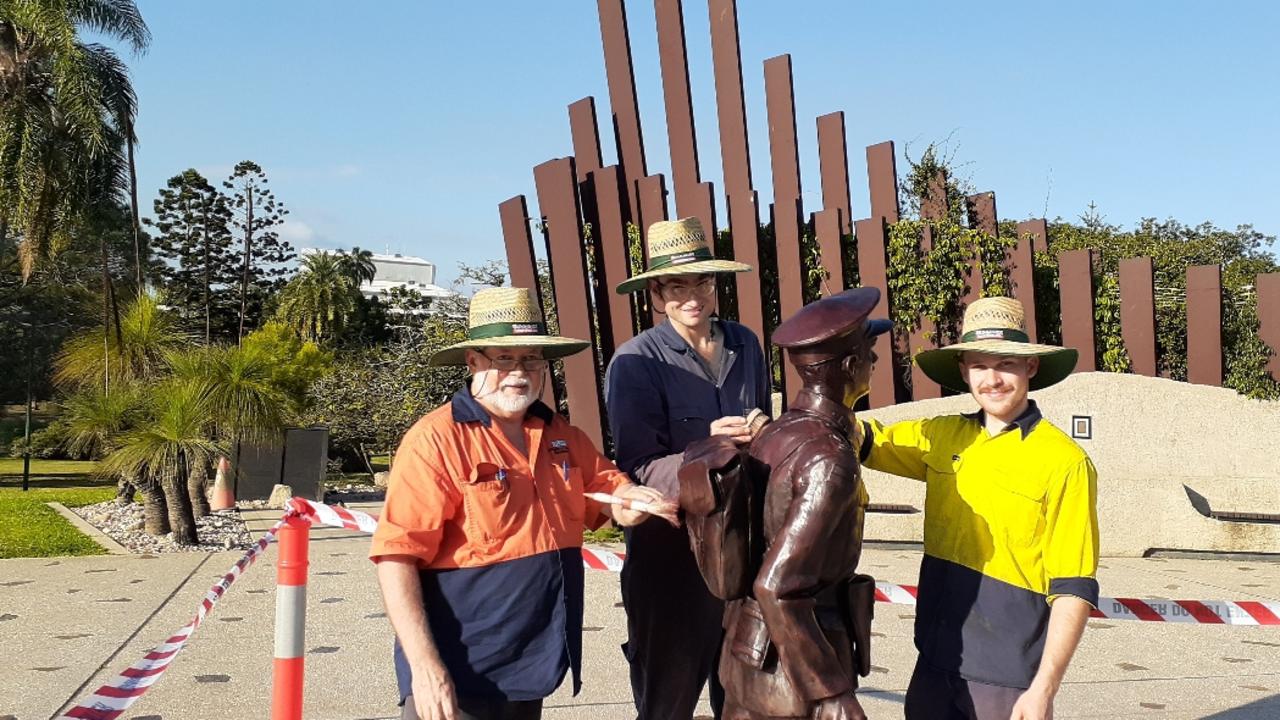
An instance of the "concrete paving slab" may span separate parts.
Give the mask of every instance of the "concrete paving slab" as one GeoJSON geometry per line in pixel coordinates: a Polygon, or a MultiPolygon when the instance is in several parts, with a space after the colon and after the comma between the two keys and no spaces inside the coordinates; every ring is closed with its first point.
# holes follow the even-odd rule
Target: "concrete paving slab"
{"type": "Polygon", "coordinates": [[[148,629],[158,610],[173,602],[169,597],[209,558],[200,553],[157,556],[102,556],[48,559],[13,559],[0,561],[0,637],[4,638],[7,681],[0,684],[0,717],[10,714],[18,718],[48,718],[105,663],[122,669],[137,658],[116,653],[135,632],[148,629]]]}

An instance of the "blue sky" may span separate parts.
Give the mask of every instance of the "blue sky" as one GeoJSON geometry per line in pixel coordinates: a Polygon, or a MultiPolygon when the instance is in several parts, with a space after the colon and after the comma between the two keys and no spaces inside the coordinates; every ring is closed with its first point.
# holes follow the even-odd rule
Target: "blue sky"
{"type": "MultiPolygon", "coordinates": [[[[1280,232],[1280,92],[1280,56],[1273,50],[1280,5],[1272,3],[1114,2],[1033,3],[738,1],[753,175],[763,201],[771,196],[762,61],[781,52],[792,55],[806,212],[820,209],[815,116],[845,110],[854,216],[868,214],[863,147],[891,138],[901,155],[948,138],[963,177],[978,190],[994,190],[1002,218],[1078,217],[1092,201],[1110,221],[1128,226],[1144,215],[1233,227],[1248,222],[1270,235],[1280,232]]],[[[169,176],[193,166],[217,182],[242,158],[261,163],[291,214],[284,235],[298,246],[362,247],[424,256],[439,265],[442,285],[456,276],[456,264],[504,257],[496,204],[520,192],[536,207],[532,166],[571,153],[566,105],[591,94],[603,119],[609,110],[595,1],[587,0],[495,3],[382,0],[353,15],[350,2],[137,0],[155,38],[148,55],[130,60],[140,104],[139,193],[145,211],[169,176]]],[[[627,5],[649,172],[669,171],[652,2],[627,5]]],[[[686,0],[684,11],[703,179],[722,187],[706,3],[686,0]]],[[[606,162],[612,162],[612,140],[605,139],[606,162]]]]}

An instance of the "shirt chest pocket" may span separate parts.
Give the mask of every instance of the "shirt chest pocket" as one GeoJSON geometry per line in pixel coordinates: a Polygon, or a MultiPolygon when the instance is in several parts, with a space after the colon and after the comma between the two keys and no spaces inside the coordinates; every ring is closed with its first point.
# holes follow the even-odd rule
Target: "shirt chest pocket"
{"type": "Polygon", "coordinates": [[[1003,533],[1010,545],[1016,548],[1026,548],[1034,545],[1044,528],[1044,500],[1048,489],[1043,481],[1034,477],[1018,477],[996,470],[985,476],[988,483],[987,493],[992,509],[993,523],[1003,533]]]}
{"type": "Polygon", "coordinates": [[[581,523],[585,514],[584,477],[582,469],[572,464],[567,455],[563,455],[564,460],[554,460],[554,485],[553,489],[555,505],[569,521],[581,523]]]}
{"type": "Polygon", "coordinates": [[[464,528],[469,542],[482,550],[491,550],[516,533],[526,509],[521,486],[528,484],[528,478],[515,477],[510,471],[490,463],[477,463],[461,486],[465,515],[464,528]]]}
{"type": "Polygon", "coordinates": [[[966,504],[969,511],[980,518],[995,544],[1005,544],[1014,548],[1026,548],[1034,543],[1043,526],[1043,502],[1047,488],[1039,478],[1012,476],[1002,470],[968,459],[959,454],[936,452],[922,458],[929,469],[931,483],[942,486],[942,497],[950,498],[950,502],[966,504]]]}
{"type": "Polygon", "coordinates": [[[719,417],[716,412],[704,405],[696,404],[673,404],[669,411],[669,422],[672,448],[672,452],[681,452],[688,444],[709,436],[711,422],[719,417]]]}

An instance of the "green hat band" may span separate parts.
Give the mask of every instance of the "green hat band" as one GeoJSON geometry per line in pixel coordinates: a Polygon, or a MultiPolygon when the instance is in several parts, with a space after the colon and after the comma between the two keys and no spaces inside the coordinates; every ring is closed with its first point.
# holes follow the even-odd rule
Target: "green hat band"
{"type": "Polygon", "coordinates": [[[981,340],[1001,340],[1026,343],[1030,342],[1029,336],[1024,332],[1016,329],[1000,328],[992,328],[988,329],[979,329],[964,333],[961,338],[961,342],[966,343],[981,340]]]}
{"type": "Polygon", "coordinates": [[[523,323],[493,323],[477,326],[469,329],[468,336],[470,340],[478,340],[506,336],[520,336],[527,335],[532,336],[539,335],[544,336],[548,334],[546,324],[542,322],[527,322],[523,323]]]}
{"type": "Polygon", "coordinates": [[[649,265],[650,271],[663,269],[667,267],[685,264],[695,262],[715,259],[708,247],[704,247],[688,252],[680,253],[652,258],[649,265]]]}

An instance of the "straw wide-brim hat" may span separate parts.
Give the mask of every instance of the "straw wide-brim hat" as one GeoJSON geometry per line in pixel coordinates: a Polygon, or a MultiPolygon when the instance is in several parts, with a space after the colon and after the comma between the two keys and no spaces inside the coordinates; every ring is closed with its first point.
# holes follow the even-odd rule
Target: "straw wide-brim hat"
{"type": "Polygon", "coordinates": [[[430,357],[429,365],[433,366],[466,364],[466,350],[490,347],[533,347],[542,349],[544,358],[549,359],[570,355],[589,347],[589,342],[572,338],[549,335],[541,310],[531,290],[523,288],[498,287],[482,289],[474,294],[469,306],[468,339],[441,350],[430,357]]]}
{"type": "Polygon", "coordinates": [[[618,295],[645,289],[648,279],[670,275],[747,272],[752,270],[751,265],[715,258],[709,245],[700,221],[696,218],[691,217],[670,221],[659,221],[652,224],[648,230],[646,240],[648,261],[646,270],[627,279],[615,288],[618,295]]]}
{"type": "Polygon", "coordinates": [[[1005,297],[989,297],[977,300],[967,307],[962,324],[961,342],[938,349],[924,351],[915,356],[915,362],[927,376],[939,384],[957,391],[967,392],[968,386],[962,375],[959,364],[960,354],[967,351],[1007,356],[1034,356],[1040,358],[1038,372],[1029,380],[1029,389],[1034,391],[1056,384],[1071,374],[1078,359],[1078,350],[1031,342],[1026,329],[1024,308],[1018,300],[1005,297]]]}

